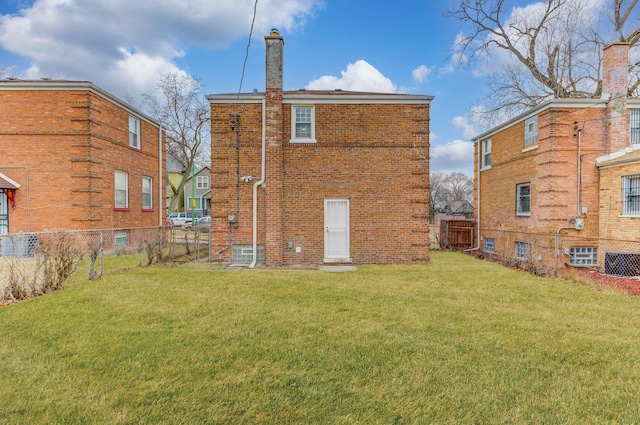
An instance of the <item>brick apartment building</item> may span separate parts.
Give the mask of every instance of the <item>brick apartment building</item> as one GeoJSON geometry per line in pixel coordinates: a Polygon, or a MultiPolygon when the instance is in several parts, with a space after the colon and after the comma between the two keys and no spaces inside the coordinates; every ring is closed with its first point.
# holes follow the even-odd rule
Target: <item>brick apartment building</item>
{"type": "Polygon", "coordinates": [[[575,98],[550,100],[475,138],[475,203],[479,232],[479,250],[488,254],[500,253],[523,260],[538,261],[550,257],[541,252],[532,252],[535,235],[553,235],[561,233],[575,239],[572,246],[555,253],[553,246],[549,247],[556,262],[579,266],[602,265],[608,249],[599,242],[599,238],[608,238],[640,241],[640,100],[627,98],[629,59],[629,45],[624,43],[615,43],[605,48],[603,68],[603,93],[600,99],[575,98]],[[504,234],[511,232],[520,235],[505,239],[504,234]]]}
{"type": "Polygon", "coordinates": [[[423,263],[429,261],[429,116],[430,96],[332,91],[283,91],[283,40],[276,30],[266,37],[266,93],[210,95],[212,130],[212,259],[216,261],[254,264],[263,262],[268,266],[333,263],[423,263]]]}
{"type": "Polygon", "coordinates": [[[164,136],[160,124],[89,82],[45,80],[30,81],[13,79],[0,81],[0,233],[32,232],[59,229],[80,229],[125,228],[162,225],[164,221],[164,136]]]}

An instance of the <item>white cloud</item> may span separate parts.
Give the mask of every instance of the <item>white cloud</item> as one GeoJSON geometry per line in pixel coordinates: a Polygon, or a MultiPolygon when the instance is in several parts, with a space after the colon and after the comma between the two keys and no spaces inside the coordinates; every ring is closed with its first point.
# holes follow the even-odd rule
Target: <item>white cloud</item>
{"type": "MultiPolygon", "coordinates": [[[[141,0],[137,1],[117,0],[35,0],[31,6],[22,8],[17,15],[0,15],[0,48],[25,58],[32,63],[26,72],[28,78],[45,77],[89,80],[117,95],[143,92],[155,87],[159,74],[169,70],[178,70],[174,62],[184,54],[184,49],[195,45],[207,48],[221,48],[238,38],[247,36],[253,15],[254,0],[194,0],[186,1],[164,0],[141,0]]],[[[282,30],[290,30],[304,23],[321,5],[321,0],[260,0],[253,35],[265,34],[274,26],[282,30]]]]}
{"type": "Polygon", "coordinates": [[[474,168],[473,159],[473,154],[474,148],[472,142],[459,140],[455,140],[451,142],[443,145],[431,146],[430,153],[430,171],[461,172],[472,177],[474,168]]]}
{"type": "Polygon", "coordinates": [[[485,126],[483,124],[486,112],[486,109],[482,106],[472,106],[469,111],[463,116],[457,116],[453,118],[451,122],[456,129],[462,130],[463,138],[470,139],[478,135],[483,131],[485,126]]]}
{"type": "Polygon", "coordinates": [[[430,74],[433,69],[433,67],[428,67],[425,65],[421,65],[412,71],[412,73],[413,79],[421,83],[425,81],[425,80],[430,74]]]}
{"type": "Polygon", "coordinates": [[[364,60],[359,60],[354,63],[347,66],[347,70],[341,72],[341,77],[329,76],[323,76],[310,82],[305,89],[314,90],[323,90],[340,89],[352,91],[360,91],[390,93],[398,92],[397,88],[393,82],[374,67],[364,60]]]}

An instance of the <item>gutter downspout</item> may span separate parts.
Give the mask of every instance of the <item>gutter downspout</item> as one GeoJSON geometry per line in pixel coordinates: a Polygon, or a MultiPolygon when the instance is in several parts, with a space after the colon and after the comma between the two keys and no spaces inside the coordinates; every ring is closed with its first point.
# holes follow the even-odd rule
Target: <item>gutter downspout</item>
{"type": "Polygon", "coordinates": [[[158,182],[158,206],[159,214],[158,218],[160,227],[164,226],[163,219],[163,212],[165,208],[162,203],[166,203],[165,196],[166,198],[166,185],[162,184],[163,180],[163,176],[162,172],[163,168],[162,135],[162,124],[158,128],[159,133],[158,140],[158,155],[159,159],[158,182]]]}
{"type": "Polygon", "coordinates": [[[480,140],[476,142],[477,146],[478,160],[477,183],[477,241],[477,246],[473,248],[462,251],[465,252],[469,252],[479,250],[481,241],[480,229],[481,223],[480,219],[481,217],[481,176],[481,151],[480,153],[481,145],[480,140]]]}
{"type": "Polygon", "coordinates": [[[576,217],[581,217],[581,135],[582,129],[577,129],[577,188],[577,213],[576,217]]]}
{"type": "Polygon", "coordinates": [[[558,277],[558,269],[559,247],[559,235],[562,230],[568,230],[575,229],[575,227],[559,227],[555,233],[555,252],[554,250],[555,258],[555,264],[554,277],[558,277]]]}
{"type": "Polygon", "coordinates": [[[261,153],[261,177],[253,186],[253,234],[252,238],[253,248],[253,256],[251,264],[249,266],[250,270],[254,268],[257,262],[257,188],[265,182],[266,168],[266,92],[265,96],[262,100],[262,137],[261,144],[262,142],[261,153]]]}

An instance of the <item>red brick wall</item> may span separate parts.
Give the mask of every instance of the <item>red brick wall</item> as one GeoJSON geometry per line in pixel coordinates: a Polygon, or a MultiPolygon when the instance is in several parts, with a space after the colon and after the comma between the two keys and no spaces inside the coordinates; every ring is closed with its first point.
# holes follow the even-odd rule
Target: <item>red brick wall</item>
{"type": "Polygon", "coordinates": [[[158,194],[158,187],[164,187],[164,165],[159,173],[158,128],[141,118],[141,151],[130,149],[128,145],[128,111],[88,89],[68,90],[0,90],[0,171],[22,185],[16,193],[16,209],[10,212],[10,232],[31,230],[72,229],[153,226],[161,222],[158,209],[163,201],[158,194]],[[114,169],[129,172],[129,211],[114,211],[114,169]],[[141,176],[152,177],[154,211],[142,211],[141,198],[141,176]]]}
{"type": "MultiPolygon", "coordinates": [[[[536,233],[554,233],[559,227],[572,226],[571,219],[578,217],[577,192],[577,157],[578,135],[576,125],[583,130],[580,135],[582,163],[581,170],[581,205],[588,209],[587,215],[580,214],[586,229],[579,233],[581,237],[598,236],[598,175],[594,160],[605,153],[604,140],[604,109],[588,108],[553,108],[541,112],[538,117],[539,135],[538,144],[524,147],[524,121],[517,123],[492,136],[492,160],[491,169],[480,172],[481,200],[481,227],[485,229],[515,230],[536,233]],[[516,216],[516,184],[531,183],[531,215],[527,217],[516,216]]],[[[476,144],[476,174],[478,144],[476,144]]],[[[474,206],[477,202],[477,184],[476,180],[476,198],[474,206]]]]}
{"type": "MultiPolygon", "coordinates": [[[[350,202],[350,242],[351,256],[354,263],[401,263],[424,262],[429,261],[428,210],[428,166],[429,105],[355,105],[315,104],[316,144],[290,144],[291,105],[285,104],[282,118],[283,160],[283,231],[279,239],[284,264],[320,264],[324,255],[324,198],[348,198],[350,202]],[[287,242],[293,242],[293,248],[288,248],[287,242]],[[301,252],[294,250],[300,244],[301,252]]],[[[261,105],[228,105],[212,104],[212,168],[217,189],[212,204],[213,231],[212,236],[212,254],[214,260],[231,261],[231,250],[226,248],[230,243],[251,244],[251,192],[254,181],[241,184],[240,221],[237,229],[226,222],[227,215],[236,209],[237,174],[260,177],[261,105]],[[228,117],[232,110],[241,113],[244,122],[240,155],[240,172],[236,173],[235,136],[229,128],[228,117]]],[[[265,189],[259,188],[259,222],[258,243],[265,242],[265,189]]],[[[272,181],[266,180],[267,191],[272,181]]]]}

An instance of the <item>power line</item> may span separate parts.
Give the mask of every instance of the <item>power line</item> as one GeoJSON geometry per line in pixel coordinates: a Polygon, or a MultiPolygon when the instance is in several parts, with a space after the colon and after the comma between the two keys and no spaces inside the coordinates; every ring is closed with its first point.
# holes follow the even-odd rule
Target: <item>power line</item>
{"type": "Polygon", "coordinates": [[[257,8],[258,0],[255,0],[254,4],[253,15],[250,30],[248,41],[246,49],[245,56],[243,64],[239,88],[236,101],[237,103],[242,90],[242,86],[245,73],[246,66],[248,59],[249,53],[255,21],[257,12],[257,8]]]}

